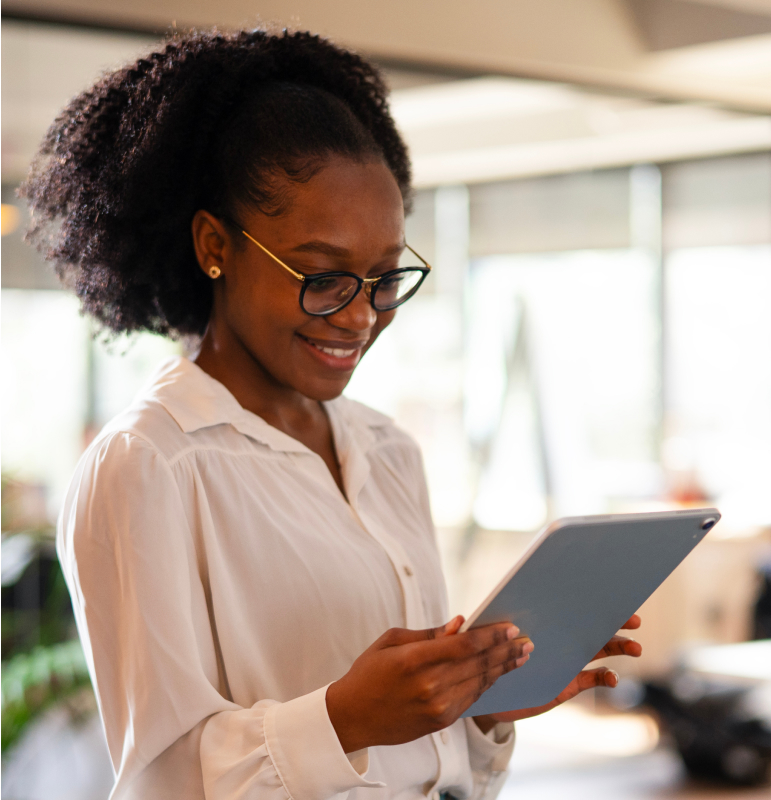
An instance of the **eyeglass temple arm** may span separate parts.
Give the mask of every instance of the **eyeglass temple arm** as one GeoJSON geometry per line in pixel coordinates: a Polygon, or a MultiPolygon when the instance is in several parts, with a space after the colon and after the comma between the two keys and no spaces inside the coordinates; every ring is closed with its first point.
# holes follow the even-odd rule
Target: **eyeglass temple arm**
{"type": "MultiPolygon", "coordinates": [[[[405,243],[405,247],[411,251],[425,266],[430,272],[432,268],[430,264],[412,248],[409,244],[405,243]]],[[[367,278],[361,279],[364,286],[375,284],[382,280],[383,276],[379,276],[375,278],[367,278]]]]}
{"type": "Polygon", "coordinates": [[[405,246],[409,249],[411,253],[417,257],[429,270],[432,270],[432,266],[421,256],[408,244],[405,241],[405,246]]]}
{"type": "MultiPolygon", "coordinates": [[[[306,281],[306,276],[301,273],[295,271],[263,246],[246,231],[242,229],[241,232],[245,236],[276,262],[290,273],[296,278],[302,282],[306,281]]],[[[433,267],[409,245],[405,242],[405,245],[430,271],[433,267]]],[[[365,283],[377,281],[379,279],[364,279],[365,283]]]]}
{"type": "Polygon", "coordinates": [[[256,245],[266,254],[300,281],[305,283],[306,276],[301,273],[297,272],[287,265],[272,253],[268,250],[248,233],[244,230],[242,230],[243,235],[256,245]]]}

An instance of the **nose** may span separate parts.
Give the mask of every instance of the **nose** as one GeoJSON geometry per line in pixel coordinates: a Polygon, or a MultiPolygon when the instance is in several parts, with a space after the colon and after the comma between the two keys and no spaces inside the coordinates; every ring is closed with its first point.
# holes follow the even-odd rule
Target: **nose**
{"type": "Polygon", "coordinates": [[[370,301],[369,293],[364,287],[349,304],[339,311],[327,317],[328,321],[336,327],[360,333],[371,330],[377,321],[377,313],[370,301]]]}

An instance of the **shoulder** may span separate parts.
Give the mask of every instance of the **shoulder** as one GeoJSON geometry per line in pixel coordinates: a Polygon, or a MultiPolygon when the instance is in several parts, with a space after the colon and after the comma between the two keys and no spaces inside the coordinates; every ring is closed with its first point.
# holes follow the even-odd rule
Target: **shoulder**
{"type": "Polygon", "coordinates": [[[146,518],[175,508],[176,519],[184,517],[183,510],[189,502],[190,475],[180,456],[196,448],[195,433],[186,432],[178,420],[164,393],[172,383],[169,368],[174,362],[167,362],[137,395],[129,407],[108,422],[86,449],[76,467],[65,496],[60,519],[61,536],[100,540],[119,535],[119,531],[141,518],[138,528],[153,530],[146,518]]]}
{"type": "Polygon", "coordinates": [[[73,474],[65,500],[65,511],[72,503],[92,505],[98,497],[105,501],[117,501],[123,496],[137,498],[141,492],[143,496],[149,489],[166,491],[177,482],[170,457],[178,447],[170,446],[170,442],[174,437],[173,428],[162,419],[153,419],[152,414],[132,413],[127,410],[107,425],[90,444],[80,458],[73,474]]]}
{"type": "Polygon", "coordinates": [[[139,395],[131,405],[105,425],[90,446],[89,450],[97,449],[103,451],[113,449],[121,442],[126,449],[139,453],[152,451],[168,462],[172,462],[183,452],[191,447],[191,437],[181,427],[163,404],[151,395],[143,396],[139,395]]]}
{"type": "Polygon", "coordinates": [[[98,447],[120,439],[129,447],[139,451],[151,449],[172,464],[187,452],[217,446],[227,448],[238,442],[231,429],[233,423],[243,411],[229,392],[186,358],[174,358],[163,363],[136,396],[130,406],[105,425],[93,444],[98,447]]]}
{"type": "Polygon", "coordinates": [[[166,481],[173,473],[173,465],[179,461],[182,455],[195,449],[198,444],[195,431],[186,431],[175,415],[173,405],[168,402],[168,393],[188,389],[175,373],[179,371],[178,358],[164,363],[135,397],[130,405],[106,424],[82,454],[70,484],[70,493],[76,490],[80,493],[93,491],[107,480],[111,485],[136,487],[166,481]]]}

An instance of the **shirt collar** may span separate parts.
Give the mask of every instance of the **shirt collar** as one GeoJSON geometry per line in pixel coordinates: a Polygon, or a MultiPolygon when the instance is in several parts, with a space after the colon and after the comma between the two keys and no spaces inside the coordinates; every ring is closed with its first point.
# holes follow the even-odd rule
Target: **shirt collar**
{"type": "MultiPolygon", "coordinates": [[[[162,364],[151,380],[148,394],[164,407],[186,434],[205,428],[225,424],[277,451],[292,452],[311,452],[303,444],[274,427],[257,415],[243,408],[225,386],[185,357],[175,357],[162,364]]],[[[374,429],[384,427],[392,422],[387,416],[341,396],[324,404],[331,421],[337,442],[349,441],[349,429],[356,429],[359,435],[355,437],[366,452],[377,440],[374,429]]]]}

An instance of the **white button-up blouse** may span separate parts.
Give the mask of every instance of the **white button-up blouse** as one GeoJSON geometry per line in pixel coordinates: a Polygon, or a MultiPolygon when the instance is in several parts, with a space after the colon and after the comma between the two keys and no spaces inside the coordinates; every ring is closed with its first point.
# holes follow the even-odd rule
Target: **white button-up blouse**
{"type": "Polygon", "coordinates": [[[290,798],[294,800],[416,798],[447,791],[457,798],[494,796],[514,746],[511,726],[498,726],[485,737],[472,720],[460,720],[446,730],[403,745],[375,747],[345,755],[329,719],[325,701],[326,686],[345,674],[359,654],[390,627],[426,628],[447,622],[446,600],[419,451],[411,439],[383,415],[342,397],[326,404],[347,496],[342,495],[320,456],[240,406],[226,388],[188,360],[179,357],[165,364],[132,405],[101,432],[79,462],[60,517],[58,547],[100,708],[116,777],[112,800],[260,800],[290,798]]]}

